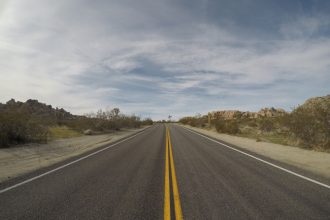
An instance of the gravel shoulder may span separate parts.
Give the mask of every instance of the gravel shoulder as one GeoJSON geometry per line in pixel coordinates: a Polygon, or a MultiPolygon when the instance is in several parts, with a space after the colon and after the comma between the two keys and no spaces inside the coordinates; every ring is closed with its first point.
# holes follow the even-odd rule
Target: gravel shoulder
{"type": "Polygon", "coordinates": [[[221,134],[212,129],[210,130],[198,128],[193,127],[185,125],[179,125],[188,128],[209,136],[223,141],[237,146],[243,149],[245,149],[270,158],[276,160],[286,163],[299,168],[316,174],[322,176],[326,178],[330,178],[330,153],[307,150],[296,147],[264,142],[256,142],[256,140],[252,139],[229,135],[225,134],[221,134]]]}
{"type": "Polygon", "coordinates": [[[53,164],[81,154],[104,145],[109,144],[145,129],[145,127],[138,129],[127,129],[112,133],[99,135],[84,136],[78,137],[54,140],[46,144],[28,144],[10,148],[4,148],[0,149],[0,182],[4,181],[35,170],[52,165],[53,164]]]}

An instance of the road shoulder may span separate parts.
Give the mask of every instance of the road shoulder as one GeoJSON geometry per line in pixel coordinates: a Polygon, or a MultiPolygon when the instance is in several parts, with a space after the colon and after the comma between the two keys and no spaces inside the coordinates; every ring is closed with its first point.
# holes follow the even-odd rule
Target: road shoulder
{"type": "Polygon", "coordinates": [[[84,136],[53,141],[47,144],[30,144],[17,147],[0,149],[0,183],[20,176],[46,167],[71,158],[110,144],[135,134],[147,128],[147,127],[137,129],[128,129],[112,133],[100,135],[84,136]]]}
{"type": "Polygon", "coordinates": [[[189,126],[180,124],[180,126],[185,127],[200,133],[227,143],[232,144],[241,148],[258,154],[293,166],[298,168],[315,174],[326,178],[330,180],[330,154],[328,153],[302,149],[300,148],[271,143],[261,142],[257,142],[252,139],[240,137],[217,133],[216,131],[208,130],[189,126]]]}

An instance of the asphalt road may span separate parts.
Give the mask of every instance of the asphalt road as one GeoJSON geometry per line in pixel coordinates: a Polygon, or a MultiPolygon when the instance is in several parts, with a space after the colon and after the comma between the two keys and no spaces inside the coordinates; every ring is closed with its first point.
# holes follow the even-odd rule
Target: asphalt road
{"type": "Polygon", "coordinates": [[[169,136],[164,125],[156,125],[129,139],[89,156],[85,154],[83,159],[75,158],[0,185],[0,219],[164,219],[164,216],[175,218],[180,208],[183,219],[330,219],[330,189],[319,185],[296,176],[207,139],[176,125],[169,125],[169,136]],[[26,180],[29,182],[9,188],[26,180]],[[45,172],[51,172],[46,175],[38,177],[45,172]]]}

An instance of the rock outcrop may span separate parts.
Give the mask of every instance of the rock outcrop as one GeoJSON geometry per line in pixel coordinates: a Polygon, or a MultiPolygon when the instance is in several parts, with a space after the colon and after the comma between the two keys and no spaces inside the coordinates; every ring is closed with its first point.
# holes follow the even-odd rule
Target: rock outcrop
{"type": "Polygon", "coordinates": [[[278,108],[276,109],[272,107],[273,108],[264,108],[260,110],[257,114],[257,117],[275,117],[282,116],[286,114],[286,111],[284,109],[278,108]]]}
{"type": "Polygon", "coordinates": [[[214,111],[209,113],[211,119],[221,119],[228,120],[240,118],[251,118],[270,117],[276,117],[284,115],[287,113],[285,110],[278,108],[278,109],[271,107],[273,108],[264,108],[257,112],[242,111],[234,110],[214,111]]]}
{"type": "Polygon", "coordinates": [[[317,107],[320,108],[324,109],[328,109],[330,105],[330,95],[326,95],[328,96],[316,97],[315,97],[308,99],[300,106],[298,107],[301,108],[309,109],[311,110],[317,107]]]}
{"type": "Polygon", "coordinates": [[[35,116],[48,118],[65,119],[72,119],[76,117],[69,112],[66,111],[62,108],[54,108],[50,105],[47,105],[43,103],[41,103],[37,100],[30,99],[25,102],[16,101],[12,99],[5,103],[7,104],[1,104],[0,102],[0,112],[5,111],[12,111],[24,113],[35,116]]]}
{"type": "Polygon", "coordinates": [[[222,111],[215,111],[210,113],[211,117],[211,119],[221,119],[219,118],[228,119],[233,119],[238,117],[241,112],[237,110],[226,110],[222,111]]]}

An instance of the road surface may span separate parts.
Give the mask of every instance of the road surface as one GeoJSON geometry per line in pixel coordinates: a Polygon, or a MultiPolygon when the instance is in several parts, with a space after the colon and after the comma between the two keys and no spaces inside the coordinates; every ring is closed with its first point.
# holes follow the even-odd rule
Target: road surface
{"type": "Polygon", "coordinates": [[[255,155],[250,156],[220,144],[177,125],[168,125],[168,129],[160,123],[134,136],[107,147],[35,172],[8,182],[0,184],[0,219],[181,219],[316,219],[330,219],[330,189],[328,183],[305,179],[306,175],[298,176],[294,173],[290,173],[290,167],[271,161],[267,164],[268,160],[255,155]]]}

